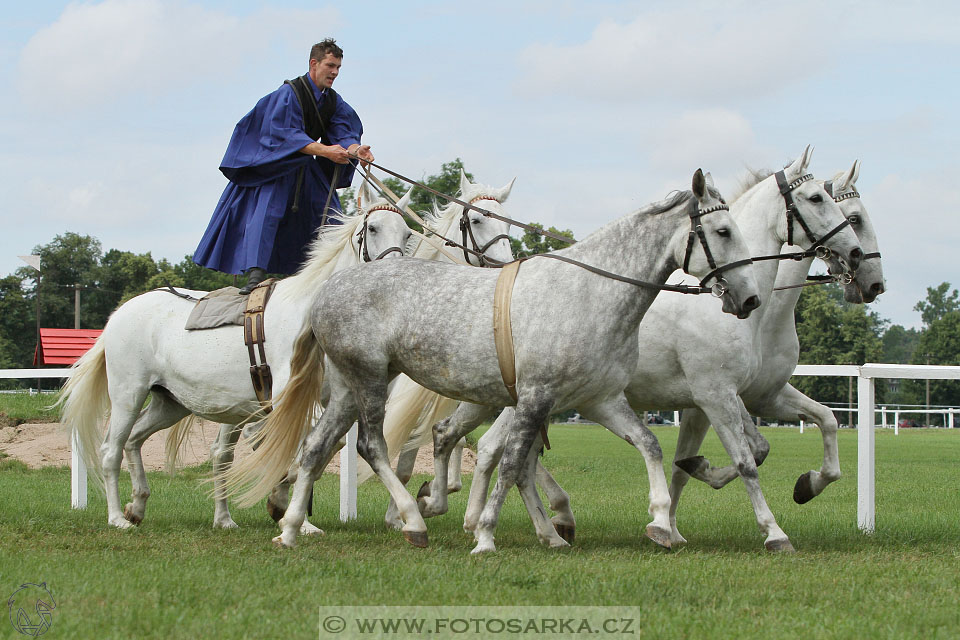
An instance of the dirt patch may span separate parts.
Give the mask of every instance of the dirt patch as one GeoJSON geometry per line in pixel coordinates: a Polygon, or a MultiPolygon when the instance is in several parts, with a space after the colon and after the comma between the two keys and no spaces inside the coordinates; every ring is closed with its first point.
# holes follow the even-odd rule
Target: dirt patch
{"type": "MultiPolygon", "coordinates": [[[[23,423],[12,425],[0,425],[0,451],[32,468],[51,466],[69,466],[71,457],[69,434],[60,423],[23,423]]],[[[210,455],[210,448],[216,439],[219,427],[216,423],[200,420],[193,429],[182,451],[182,466],[196,466],[206,461],[210,455]]],[[[142,449],[142,456],[146,470],[159,470],[164,468],[164,447],[168,430],[163,430],[147,439],[142,449]]],[[[418,454],[415,473],[433,473],[432,448],[424,447],[418,454]]],[[[473,472],[476,456],[473,451],[465,448],[461,470],[465,473],[473,472]]],[[[240,458],[250,452],[242,438],[237,447],[236,456],[240,458]]],[[[327,470],[328,473],[339,473],[339,456],[335,456],[327,470]]]]}

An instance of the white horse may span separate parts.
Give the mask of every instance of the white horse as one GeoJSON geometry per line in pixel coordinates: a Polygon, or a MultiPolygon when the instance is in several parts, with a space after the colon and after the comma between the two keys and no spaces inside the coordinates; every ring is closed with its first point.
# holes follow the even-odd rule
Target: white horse
{"type": "MultiPolygon", "coordinates": [[[[500,219],[484,215],[454,202],[442,207],[435,205],[433,211],[425,217],[426,231],[437,241],[413,240],[411,254],[416,258],[446,262],[456,262],[461,259],[472,266],[482,266],[490,263],[502,264],[513,260],[509,239],[510,224],[500,219]],[[445,247],[439,237],[463,243],[467,250],[445,247]]],[[[418,418],[429,421],[429,425],[450,414],[458,403],[438,395],[420,386],[405,375],[400,375],[391,384],[387,404],[387,423],[411,423],[418,418]]],[[[511,192],[515,180],[500,188],[478,183],[472,183],[461,169],[458,194],[458,199],[485,209],[503,218],[507,217],[503,207],[511,192]]],[[[267,501],[268,512],[275,521],[279,521],[289,502],[289,487],[297,478],[297,465],[293,464],[284,480],[272,491],[267,501]]],[[[409,480],[416,454],[413,449],[413,461],[408,454],[402,455],[396,472],[404,484],[409,480]]],[[[406,440],[404,436],[387,437],[387,448],[392,460],[406,440]]],[[[394,503],[391,498],[386,520],[398,529],[402,525],[394,503]]],[[[361,481],[372,474],[372,470],[361,461],[359,476],[361,481]]],[[[453,482],[460,483],[458,471],[453,482]]],[[[399,428],[391,431],[399,434],[399,428]]]]}
{"type": "MultiPolygon", "coordinates": [[[[623,390],[638,360],[637,325],[670,273],[680,266],[707,281],[724,282],[723,310],[746,318],[760,303],[745,243],[717,193],[699,171],[695,172],[692,192],[683,192],[610,223],[573,247],[526,262],[516,277],[510,314],[515,351],[517,408],[496,489],[481,519],[475,552],[494,550],[493,535],[503,498],[515,480],[537,432],[550,414],[573,406],[614,431],[640,434],[634,441],[647,463],[652,521],[645,533],[658,544],[669,547],[669,500],[659,445],[628,405],[623,390]],[[603,277],[565,259],[628,278],[603,277]]],[[[491,311],[499,272],[403,259],[339,273],[314,297],[309,323],[296,341],[292,378],[260,432],[261,446],[229,473],[231,489],[246,488],[240,502],[256,501],[286,472],[286,463],[309,429],[324,374],[332,392],[328,406],[305,442],[299,476],[275,544],[292,547],[305,515],[311,484],[322,471],[335,446],[359,414],[359,451],[381,478],[399,507],[407,540],[420,547],[427,544],[426,526],[416,504],[391,470],[382,431],[388,381],[402,372],[436,393],[468,402],[480,414],[514,402],[505,384],[495,350],[491,311]],[[326,374],[318,366],[325,354],[328,364],[326,374]],[[354,301],[376,300],[365,309],[354,301]]],[[[464,432],[449,432],[445,455],[464,432]]]]}
{"type": "MultiPolygon", "coordinates": [[[[743,478],[768,550],[792,551],[792,544],[777,524],[763,497],[756,473],[756,463],[744,438],[742,408],[738,396],[761,373],[762,335],[768,312],[765,307],[745,322],[732,321],[701,300],[678,296],[659,296],[639,327],[640,359],[625,393],[633,410],[699,408],[709,416],[727,452],[735,464],[733,473],[743,478]]],[[[853,230],[845,228],[846,216],[821,185],[810,179],[801,182],[810,160],[810,147],[782,173],[786,182],[795,186],[786,193],[797,208],[789,218],[786,200],[773,174],[756,184],[731,204],[731,213],[744,234],[754,256],[776,256],[791,237],[788,224],[798,224],[792,239],[804,250],[825,237],[824,244],[854,269],[859,265],[863,254],[853,230]],[[809,233],[801,232],[800,220],[809,228],[809,233]]],[[[554,523],[559,532],[572,539],[575,525],[567,496],[543,468],[536,470],[536,459],[531,457],[520,489],[540,539],[551,544],[557,534],[546,517],[535,488],[534,475],[544,485],[557,513],[554,523]]],[[[464,525],[469,532],[475,528],[485,500],[489,478],[503,444],[505,424],[511,419],[508,408],[482,439],[464,525]]],[[[761,296],[770,299],[779,269],[780,260],[763,260],[756,263],[761,296]]],[[[684,542],[671,522],[671,543],[684,542]]],[[[429,501],[441,486],[435,477],[429,501]]]]}
{"type": "MultiPolygon", "coordinates": [[[[141,445],[151,434],[194,416],[222,423],[219,437],[211,452],[216,473],[230,465],[241,425],[262,411],[250,379],[250,365],[243,327],[235,325],[196,331],[183,330],[194,303],[159,289],[133,298],[114,311],[97,343],[78,361],[61,397],[62,418],[79,440],[86,463],[106,491],[109,524],[122,529],[141,523],[150,492],[141,457],[141,445]],[[122,454],[126,454],[133,484],[132,501],[121,510],[118,483],[122,454]],[[101,419],[109,413],[109,425],[105,439],[100,430],[101,419]],[[152,398],[148,408],[142,409],[148,395],[152,398]]],[[[287,381],[294,338],[302,325],[313,292],[336,271],[364,262],[365,256],[399,256],[411,233],[400,212],[409,200],[410,192],[399,202],[400,210],[368,191],[361,213],[344,219],[341,225],[323,227],[313,242],[308,259],[297,274],[278,282],[264,313],[264,350],[272,372],[274,390],[281,390],[287,381]]],[[[230,528],[237,526],[230,516],[224,493],[215,487],[216,505],[214,527],[230,528]]],[[[207,292],[184,291],[196,299],[207,292]]]]}
{"type": "MultiPolygon", "coordinates": [[[[765,306],[762,327],[762,363],[758,373],[740,395],[748,414],[788,421],[806,420],[817,424],[821,431],[824,450],[823,462],[819,471],[811,470],[801,475],[794,488],[794,500],[802,505],[820,494],[827,485],[841,477],[837,444],[837,421],[831,410],[795,389],[788,383],[800,359],[794,312],[801,290],[796,285],[805,281],[812,259],[783,265],[777,277],[777,287],[793,287],[776,292],[765,306]]],[[[860,162],[855,162],[848,171],[838,173],[830,183],[830,192],[852,225],[866,253],[854,279],[843,287],[845,299],[853,303],[870,303],[885,290],[877,237],[872,222],[856,188],[860,162]]],[[[732,467],[714,468],[702,457],[694,457],[709,426],[707,417],[696,408],[683,413],[671,489],[672,501],[671,512],[672,528],[676,530],[675,518],[680,495],[690,475],[720,489],[737,475],[732,467]]],[[[753,454],[762,459],[769,447],[757,432],[754,422],[747,415],[743,428],[754,433],[750,444],[759,443],[753,454]]]]}

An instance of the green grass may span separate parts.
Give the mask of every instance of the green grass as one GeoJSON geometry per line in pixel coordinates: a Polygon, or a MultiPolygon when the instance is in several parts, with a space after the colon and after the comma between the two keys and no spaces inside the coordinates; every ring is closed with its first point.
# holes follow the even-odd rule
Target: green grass
{"type": "Polygon", "coordinates": [[[59,399],[59,393],[53,393],[31,394],[26,392],[0,393],[0,427],[10,424],[18,424],[24,422],[53,422],[58,420],[58,412],[50,407],[59,399]]]}
{"type": "MultiPolygon", "coordinates": [[[[150,473],[152,494],[143,526],[126,532],[107,528],[104,499],[93,490],[87,510],[70,510],[69,472],[65,469],[30,470],[10,459],[0,460],[0,587],[12,592],[21,582],[47,582],[59,602],[48,638],[317,637],[317,607],[341,605],[618,605],[636,607],[642,637],[757,637],[761,632],[779,638],[953,638],[960,632],[960,431],[924,430],[877,433],[877,531],[866,537],[856,529],[856,433],[840,433],[841,461],[847,475],[806,506],[792,503],[792,486],[798,474],[818,466],[822,455],[819,433],[765,428],[773,452],[760,470],[767,502],[799,552],[789,556],[766,553],[741,482],[717,492],[692,480],[680,505],[680,529],[690,543],[670,553],[659,550],[641,534],[648,521],[646,473],[639,453],[597,426],[555,425],[545,463],[571,495],[578,525],[576,546],[561,553],[540,548],[516,492],[507,500],[497,533],[497,554],[470,557],[473,542],[461,529],[467,489],[451,497],[451,513],[429,521],[430,547],[416,550],[381,523],[387,494],[378,482],[360,486],[360,519],[346,524],[337,521],[337,478],[324,477],[318,486],[312,521],[327,530],[322,538],[299,538],[296,550],[274,550],[269,541],[277,532],[262,506],[232,512],[241,529],[230,531],[211,530],[212,505],[197,483],[209,470],[201,466],[175,476],[150,473]]],[[[716,438],[710,434],[703,451],[717,465],[727,461],[716,438]]],[[[676,429],[656,428],[667,459],[672,458],[676,429]]],[[[425,477],[418,475],[409,485],[415,489],[425,477]]]]}

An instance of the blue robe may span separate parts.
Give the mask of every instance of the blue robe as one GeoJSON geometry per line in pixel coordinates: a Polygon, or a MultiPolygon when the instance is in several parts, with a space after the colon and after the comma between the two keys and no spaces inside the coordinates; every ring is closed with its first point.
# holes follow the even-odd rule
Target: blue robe
{"type": "MultiPolygon", "coordinates": [[[[261,267],[271,273],[292,274],[304,263],[307,247],[321,224],[338,221],[329,219],[332,213],[341,209],[335,190],[330,200],[330,209],[324,222],[324,207],[336,164],[324,158],[315,158],[298,151],[314,141],[304,130],[302,110],[291,86],[284,84],[274,92],[264,97],[236,126],[220,167],[221,171],[229,180],[193,258],[196,263],[221,272],[239,274],[253,267],[261,267]],[[305,168],[298,199],[295,193],[298,169],[305,168]],[[292,211],[296,198],[298,211],[292,211]]],[[[331,143],[347,148],[361,140],[362,126],[358,114],[337,94],[337,103],[327,131],[331,143]]],[[[350,186],[354,173],[353,165],[341,165],[335,189],[350,186]]],[[[321,92],[307,75],[307,79],[319,104],[331,94],[321,92]]]]}

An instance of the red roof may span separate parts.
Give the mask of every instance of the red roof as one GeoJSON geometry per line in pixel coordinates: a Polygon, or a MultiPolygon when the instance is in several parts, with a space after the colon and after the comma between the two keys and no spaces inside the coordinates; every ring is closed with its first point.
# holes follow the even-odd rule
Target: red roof
{"type": "Polygon", "coordinates": [[[62,329],[40,328],[40,343],[35,354],[34,365],[72,365],[91,348],[103,330],[85,329],[62,329]]]}

